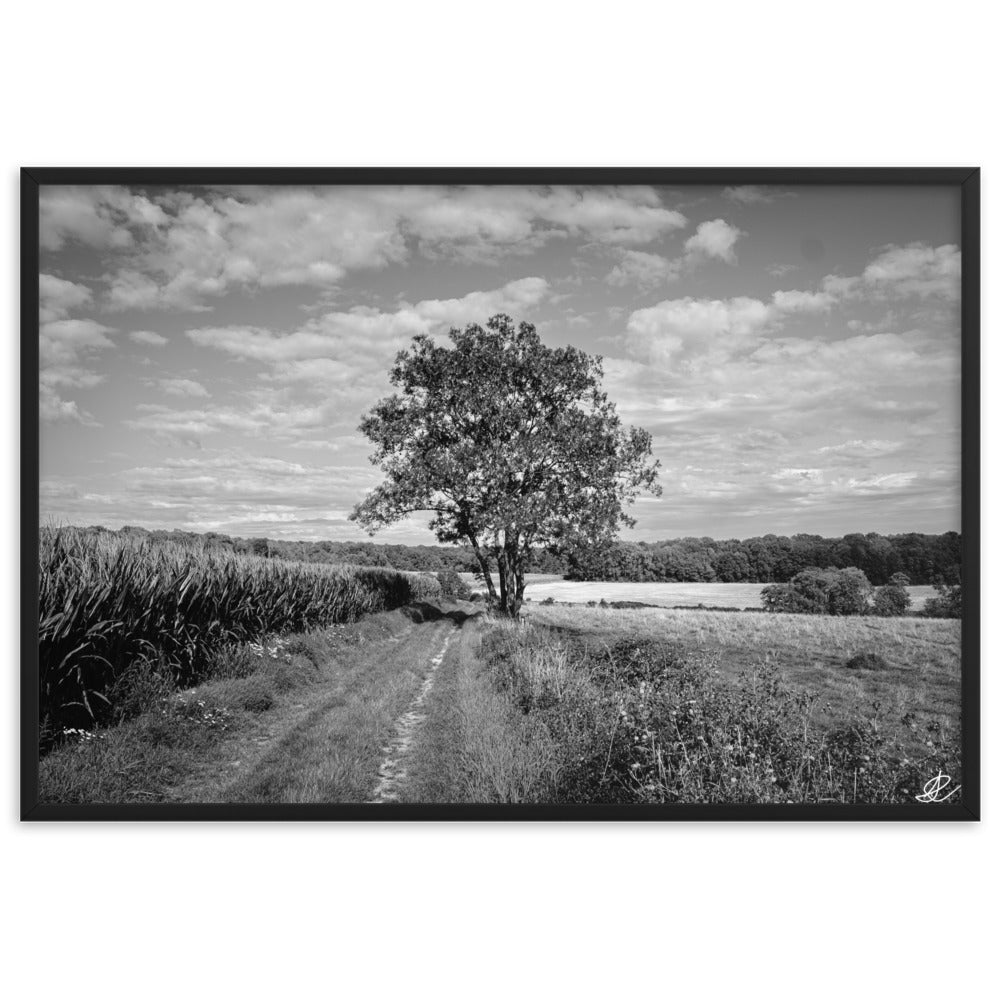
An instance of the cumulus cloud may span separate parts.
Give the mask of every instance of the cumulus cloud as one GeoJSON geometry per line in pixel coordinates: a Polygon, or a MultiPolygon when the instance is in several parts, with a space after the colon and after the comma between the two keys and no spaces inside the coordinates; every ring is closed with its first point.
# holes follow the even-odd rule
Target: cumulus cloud
{"type": "Polygon", "coordinates": [[[890,245],[882,248],[860,275],[846,276],[832,274],[825,277],[822,283],[823,291],[835,297],[847,300],[866,298],[883,299],[902,299],[913,297],[924,299],[935,297],[950,301],[959,300],[961,288],[961,252],[955,244],[947,244],[936,247],[923,243],[911,243],[904,246],[890,245]]]}
{"type": "Polygon", "coordinates": [[[682,255],[672,258],[660,254],[631,250],[619,250],[618,262],[605,279],[609,284],[620,287],[634,284],[641,292],[647,292],[679,278],[681,274],[707,261],[715,259],[731,264],[736,264],[735,244],[745,233],[721,219],[700,222],[695,233],[685,243],[682,255]]]}
{"type": "Polygon", "coordinates": [[[776,291],[773,295],[772,299],[774,306],[779,312],[788,313],[813,313],[829,311],[836,301],[834,296],[828,292],[812,292],[792,290],[790,291],[776,291]]]}
{"type": "Polygon", "coordinates": [[[45,250],[58,250],[68,243],[81,243],[95,248],[120,250],[132,246],[136,235],[145,230],[166,225],[169,219],[160,207],[143,194],[112,186],[86,187],[63,187],[46,185],[39,190],[40,244],[45,250]]]}
{"type": "Polygon", "coordinates": [[[93,425],[94,419],[74,401],[62,399],[57,390],[61,388],[83,389],[92,387],[101,381],[102,377],[88,368],[87,363],[95,353],[113,347],[113,342],[106,336],[114,330],[93,320],[77,319],[59,319],[41,324],[39,349],[40,369],[40,402],[42,419],[50,421],[70,420],[93,425]]]}
{"type": "Polygon", "coordinates": [[[294,362],[309,359],[351,359],[356,369],[358,360],[374,356],[380,370],[386,368],[386,362],[414,336],[479,321],[499,311],[521,316],[542,302],[550,287],[544,278],[530,277],[511,282],[499,289],[473,292],[460,298],[444,300],[423,300],[413,305],[404,303],[392,314],[361,306],[345,312],[331,312],[309,321],[297,330],[285,333],[254,327],[197,328],[187,331],[188,338],[200,346],[208,347],[236,356],[261,362],[294,362]]]}
{"type": "Polygon", "coordinates": [[[210,394],[204,386],[193,380],[182,378],[167,378],[156,381],[162,391],[169,395],[207,398],[210,394]]]}
{"type": "Polygon", "coordinates": [[[706,349],[721,339],[731,342],[742,340],[752,343],[772,318],[772,309],[762,301],[747,297],[741,297],[725,300],[704,300],[687,297],[675,300],[665,300],[652,307],[634,311],[627,322],[626,343],[631,353],[642,360],[657,364],[666,363],[679,356],[706,349]]]}
{"type": "Polygon", "coordinates": [[[43,323],[40,328],[40,356],[43,366],[75,363],[83,356],[93,351],[112,347],[113,343],[106,335],[114,329],[89,319],[63,319],[43,323]]]}
{"type": "Polygon", "coordinates": [[[40,386],[39,401],[39,413],[41,421],[50,422],[69,421],[83,424],[89,426],[99,426],[93,417],[81,409],[76,401],[63,399],[43,382],[40,386]]]}
{"type": "Polygon", "coordinates": [[[136,343],[148,346],[161,347],[167,343],[167,338],[155,332],[143,330],[129,332],[129,339],[136,343]]]}
{"type": "Polygon", "coordinates": [[[696,233],[685,242],[685,253],[695,257],[714,258],[733,264],[736,262],[734,248],[738,239],[747,234],[719,218],[699,223],[696,233]]]}
{"type": "Polygon", "coordinates": [[[951,244],[933,247],[920,243],[912,243],[905,246],[888,246],[865,269],[861,277],[866,286],[889,295],[901,296],[916,295],[920,297],[939,296],[950,299],[958,299],[960,292],[961,256],[958,246],[951,244]]]}
{"type": "Polygon", "coordinates": [[[39,280],[40,312],[40,322],[44,323],[67,318],[70,311],[89,305],[92,300],[92,292],[87,286],[62,279],[49,274],[41,274],[39,280]]]}
{"type": "Polygon", "coordinates": [[[111,187],[46,188],[42,200],[43,246],[54,251],[76,241],[103,251],[108,263],[106,305],[112,309],[204,309],[232,288],[263,288],[294,285],[333,288],[352,271],[377,269],[409,259],[413,247],[426,256],[491,263],[533,250],[552,240],[573,237],[611,246],[639,246],[687,225],[683,214],[665,205],[659,192],[649,187],[396,187],[375,185],[366,187],[275,187],[163,192],[149,195],[111,187]]]}
{"type": "Polygon", "coordinates": [[[742,185],[740,186],[732,186],[724,188],[722,194],[727,199],[741,205],[764,204],[770,203],[781,197],[790,197],[794,196],[793,192],[783,191],[774,188],[757,185],[742,185]]]}
{"type": "Polygon", "coordinates": [[[606,280],[609,284],[620,287],[634,285],[644,292],[651,290],[677,278],[683,267],[683,259],[671,259],[661,255],[639,251],[628,250],[622,253],[618,263],[607,276],[606,280]]]}
{"type": "Polygon", "coordinates": [[[40,418],[48,422],[69,421],[96,426],[94,418],[75,401],[62,398],[61,390],[91,388],[101,381],[101,376],[89,368],[87,363],[95,353],[113,347],[113,342],[106,336],[114,330],[91,319],[71,318],[70,312],[90,305],[93,297],[87,286],[42,273],[39,280],[39,386],[40,418]]]}

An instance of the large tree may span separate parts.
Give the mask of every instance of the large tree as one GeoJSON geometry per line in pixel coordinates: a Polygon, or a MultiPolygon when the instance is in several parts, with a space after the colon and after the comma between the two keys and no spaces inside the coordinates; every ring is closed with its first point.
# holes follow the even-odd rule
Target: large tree
{"type": "Polygon", "coordinates": [[[476,324],[450,331],[451,347],[439,346],[428,336],[416,336],[410,349],[399,354],[389,376],[398,392],[380,401],[363,419],[361,430],[378,448],[371,460],[387,477],[351,514],[372,532],[417,511],[434,512],[430,526],[440,541],[471,545],[491,597],[503,613],[516,617],[523,602],[524,577],[534,549],[600,544],[613,538],[621,525],[634,525],[625,508],[643,491],[661,494],[656,478],[659,463],[651,459],[651,436],[644,430],[624,427],[600,385],[603,373],[600,359],[572,347],[547,348],[533,326],[499,313],[484,328],[476,324]],[[492,580],[491,559],[498,569],[499,596],[492,580]]]}

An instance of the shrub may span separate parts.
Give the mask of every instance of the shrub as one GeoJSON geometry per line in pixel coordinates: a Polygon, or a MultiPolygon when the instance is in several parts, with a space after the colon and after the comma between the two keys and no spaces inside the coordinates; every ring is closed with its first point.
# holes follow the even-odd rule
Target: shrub
{"type": "Polygon", "coordinates": [[[880,670],[885,670],[889,666],[886,660],[878,654],[870,652],[866,652],[857,654],[846,661],[845,666],[849,669],[880,670]]]}
{"type": "Polygon", "coordinates": [[[471,590],[455,570],[450,568],[437,572],[436,578],[440,586],[442,595],[468,601],[471,597],[471,590]]]}
{"type": "Polygon", "coordinates": [[[893,617],[905,615],[912,603],[908,592],[905,587],[894,584],[889,584],[879,588],[876,592],[871,614],[882,617],[893,617]]]}
{"type": "Polygon", "coordinates": [[[939,583],[934,585],[939,596],[927,600],[921,612],[923,617],[938,618],[960,619],[962,615],[961,584],[949,585],[939,583]]]}
{"type": "Polygon", "coordinates": [[[777,584],[763,588],[761,596],[764,609],[771,612],[843,615],[862,615],[868,612],[872,590],[871,585],[862,571],[853,567],[843,569],[810,567],[797,573],[788,584],[777,584]]]}
{"type": "Polygon", "coordinates": [[[872,587],[863,571],[854,567],[847,567],[836,572],[836,577],[829,591],[828,598],[828,612],[833,615],[861,615],[866,614],[870,606],[872,587]]]}

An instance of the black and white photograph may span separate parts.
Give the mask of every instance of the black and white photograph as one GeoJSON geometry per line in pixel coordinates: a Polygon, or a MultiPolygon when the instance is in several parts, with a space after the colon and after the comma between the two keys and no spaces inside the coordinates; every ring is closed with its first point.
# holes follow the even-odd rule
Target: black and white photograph
{"type": "Polygon", "coordinates": [[[469,169],[467,178],[329,171],[327,179],[175,171],[176,180],[111,171],[24,178],[38,216],[21,220],[37,247],[37,315],[25,318],[25,387],[37,380],[37,657],[24,677],[37,737],[37,808],[55,817],[241,817],[388,818],[675,818],[692,809],[702,818],[971,818],[978,805],[978,719],[967,716],[979,672],[962,627],[971,524],[963,524],[963,352],[974,358],[979,328],[963,327],[963,274],[971,244],[961,171],[861,171],[836,181],[805,171],[698,171],[486,178],[469,169]]]}

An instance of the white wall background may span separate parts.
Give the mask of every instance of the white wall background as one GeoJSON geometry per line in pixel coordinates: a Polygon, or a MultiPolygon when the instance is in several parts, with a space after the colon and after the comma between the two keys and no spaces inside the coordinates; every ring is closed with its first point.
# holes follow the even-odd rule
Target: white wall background
{"type": "MultiPolygon", "coordinates": [[[[9,655],[3,675],[4,722],[1,979],[19,997],[338,996],[479,997],[757,994],[781,997],[983,995],[994,939],[986,923],[996,901],[995,739],[985,736],[986,822],[977,826],[707,825],[562,826],[168,825],[21,826],[16,823],[17,501],[18,166],[25,165],[978,165],[984,166],[984,291],[988,300],[992,236],[996,233],[996,59],[986,4],[765,3],[564,5],[535,2],[334,4],[76,3],[13,4],[4,14],[0,271],[9,326],[3,349],[4,536],[9,541],[0,590],[0,628],[9,655]]],[[[988,635],[983,659],[986,711],[996,710],[995,635],[988,635]]],[[[988,388],[999,376],[986,301],[983,375],[988,388]]],[[[986,392],[985,440],[994,440],[998,407],[986,392]]],[[[996,531],[985,521],[985,563],[997,563],[996,531]]],[[[985,450],[986,497],[996,496],[996,463],[985,450]]],[[[987,577],[984,607],[998,598],[987,577]]]]}

